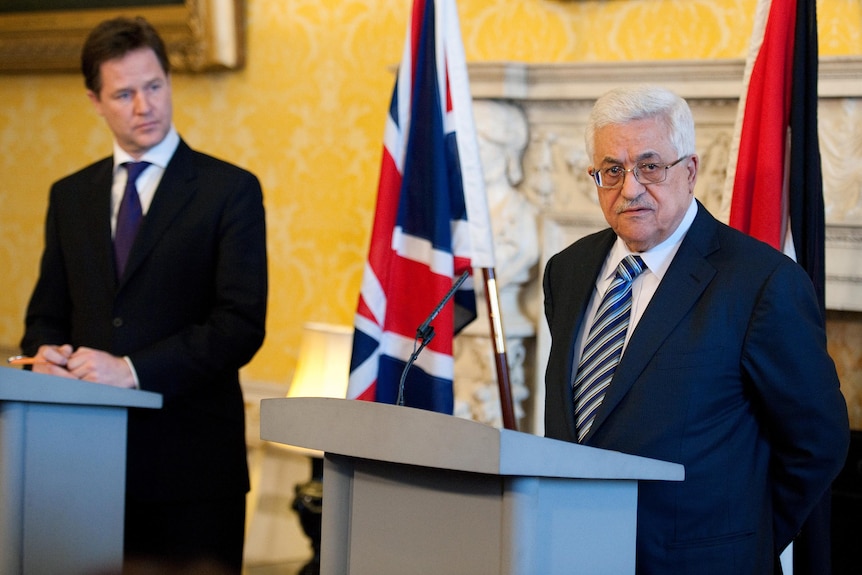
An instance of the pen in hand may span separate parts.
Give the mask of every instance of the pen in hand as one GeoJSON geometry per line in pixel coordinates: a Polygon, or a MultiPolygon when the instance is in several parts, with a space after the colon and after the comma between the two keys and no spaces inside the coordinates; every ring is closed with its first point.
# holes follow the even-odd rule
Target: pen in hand
{"type": "Polygon", "coordinates": [[[10,365],[17,366],[31,365],[40,364],[46,364],[50,362],[40,358],[19,355],[17,356],[8,357],[7,361],[10,365]]]}

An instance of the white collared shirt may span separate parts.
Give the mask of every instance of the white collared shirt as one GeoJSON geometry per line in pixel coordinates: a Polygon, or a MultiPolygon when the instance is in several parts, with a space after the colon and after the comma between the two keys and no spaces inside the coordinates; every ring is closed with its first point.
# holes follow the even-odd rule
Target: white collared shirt
{"type": "Polygon", "coordinates": [[[114,159],[113,178],[111,201],[111,225],[112,235],[115,234],[117,218],[127,179],[127,171],[122,167],[125,162],[144,161],[151,163],[139,176],[136,182],[136,186],[144,215],[146,215],[152,202],[154,195],[169,162],[178,147],[180,140],[176,129],[172,126],[163,140],[144,154],[140,160],[136,160],[115,142],[113,155],[114,159]]]}
{"type": "Polygon", "coordinates": [[[629,255],[639,255],[648,267],[632,283],[632,306],[629,326],[626,333],[623,352],[636,326],[652,298],[678,250],[697,213],[697,202],[693,199],[677,229],[662,243],[645,252],[635,254],[628,249],[623,241],[618,236],[608,255],[596,281],[591,299],[586,312],[586,319],[581,326],[576,343],[575,365],[573,373],[575,373],[586,343],[587,335],[603,296],[611,284],[620,261],[629,255]]]}

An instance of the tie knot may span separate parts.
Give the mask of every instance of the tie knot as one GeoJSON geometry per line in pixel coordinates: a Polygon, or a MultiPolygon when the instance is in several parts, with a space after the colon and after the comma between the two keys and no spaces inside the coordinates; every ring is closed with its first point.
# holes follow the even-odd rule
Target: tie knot
{"type": "Polygon", "coordinates": [[[127,162],[123,164],[123,165],[127,171],[128,176],[128,180],[130,183],[134,183],[138,177],[150,164],[149,162],[127,162]]]}
{"type": "Polygon", "coordinates": [[[647,267],[640,256],[630,255],[620,261],[616,271],[617,275],[627,282],[631,281],[643,272],[647,267]]]}

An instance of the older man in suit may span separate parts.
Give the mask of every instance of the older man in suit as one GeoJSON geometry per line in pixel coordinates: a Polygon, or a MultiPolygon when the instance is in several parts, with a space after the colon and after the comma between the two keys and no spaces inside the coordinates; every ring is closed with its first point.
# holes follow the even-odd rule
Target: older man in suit
{"type": "Polygon", "coordinates": [[[810,281],[800,266],[776,250],[716,221],[693,196],[699,163],[694,147],[694,124],[688,104],[670,91],[649,86],[611,91],[598,100],[588,122],[586,141],[599,202],[610,228],[579,240],[549,260],[544,277],[545,311],[553,341],[546,376],[546,433],[549,437],[684,464],[685,482],[643,482],[638,493],[637,574],[756,575],[780,572],[779,554],[792,540],[843,464],[850,438],[847,413],[834,366],[826,351],[823,321],[810,281]],[[628,262],[619,275],[615,270],[624,258],[628,262]],[[613,302],[605,305],[606,292],[613,292],[613,302]]]}
{"type": "Polygon", "coordinates": [[[203,562],[218,570],[241,572],[246,494],[249,487],[244,430],[244,408],[237,370],[257,352],[264,339],[267,283],[264,207],[258,179],[245,170],[190,149],[172,125],[171,76],[165,46],[154,29],[144,20],[120,18],[101,23],[89,35],[82,53],[82,68],[89,98],[114,135],[114,154],[58,181],[51,189],[40,274],[27,311],[22,350],[47,362],[33,366],[36,371],[109,385],[160,392],[164,399],[162,410],[132,410],[129,416],[125,540],[127,558],[171,567],[203,562]]]}

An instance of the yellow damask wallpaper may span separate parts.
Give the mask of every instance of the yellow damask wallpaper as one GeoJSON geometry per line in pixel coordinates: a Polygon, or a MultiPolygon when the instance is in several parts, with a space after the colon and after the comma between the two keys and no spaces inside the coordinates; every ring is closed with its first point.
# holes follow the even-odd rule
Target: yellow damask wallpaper
{"type": "MultiPolygon", "coordinates": [[[[351,324],[373,215],[385,115],[393,82],[392,68],[400,57],[410,0],[247,0],[247,67],[238,72],[175,76],[175,124],[190,145],[253,170],[262,180],[268,217],[271,291],[267,338],[263,348],[246,370],[245,379],[288,383],[294,367],[302,323],[309,320],[351,324]]],[[[467,60],[549,62],[742,58],[745,53],[757,0],[460,0],[459,8],[467,60]]],[[[108,131],[90,107],[77,74],[0,76],[0,265],[3,295],[0,299],[0,348],[16,348],[22,331],[24,309],[36,277],[48,188],[52,181],[111,152],[108,131]]],[[[822,0],[817,3],[823,56],[862,54],[862,10],[859,0],[822,0]]]]}

